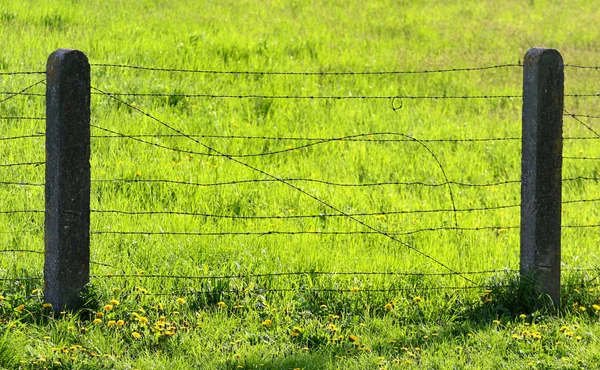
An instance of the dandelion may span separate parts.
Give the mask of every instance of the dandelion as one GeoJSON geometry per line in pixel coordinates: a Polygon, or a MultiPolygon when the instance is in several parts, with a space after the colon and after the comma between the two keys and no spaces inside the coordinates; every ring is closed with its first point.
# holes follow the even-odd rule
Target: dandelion
{"type": "Polygon", "coordinates": [[[414,302],[421,302],[422,300],[423,299],[419,296],[415,296],[413,299],[414,302]]]}
{"type": "Polygon", "coordinates": [[[493,320],[493,323],[498,325],[499,323],[500,325],[500,321],[498,320],[493,320]]]}
{"type": "Polygon", "coordinates": [[[17,311],[22,312],[24,310],[25,306],[26,305],[22,304],[17,307],[16,308],[17,311]]]}
{"type": "Polygon", "coordinates": [[[227,307],[226,303],[221,301],[217,303],[217,307],[222,309],[227,307]]]}
{"type": "Polygon", "coordinates": [[[358,337],[354,335],[349,335],[348,338],[351,342],[356,342],[358,341],[358,337]]]}
{"type": "Polygon", "coordinates": [[[135,339],[139,339],[141,338],[141,334],[140,334],[136,332],[133,332],[131,333],[132,335],[135,339]]]}
{"type": "Polygon", "coordinates": [[[387,310],[391,310],[393,308],[393,304],[392,303],[388,303],[383,307],[387,310]]]}
{"type": "Polygon", "coordinates": [[[51,308],[52,306],[52,304],[50,303],[43,303],[42,307],[43,306],[45,308],[51,308]]]}
{"type": "Polygon", "coordinates": [[[595,304],[591,306],[593,307],[592,308],[596,311],[600,311],[600,305],[595,304]]]}
{"type": "Polygon", "coordinates": [[[95,325],[102,323],[102,320],[99,318],[97,318],[93,320],[93,324],[97,324],[95,325]]]}
{"type": "Polygon", "coordinates": [[[119,301],[114,299],[112,299],[109,303],[114,306],[118,305],[119,303],[119,301]]]}
{"type": "Polygon", "coordinates": [[[116,323],[115,320],[109,320],[107,324],[109,328],[110,327],[113,327],[115,324],[116,323]]]}
{"type": "Polygon", "coordinates": [[[328,306],[324,304],[319,306],[321,307],[319,308],[323,309],[327,309],[328,307],[328,306]]]}
{"type": "Polygon", "coordinates": [[[119,320],[116,322],[116,326],[121,327],[125,325],[125,324],[124,320],[119,320]]]}
{"type": "Polygon", "coordinates": [[[567,330],[568,328],[568,327],[564,325],[560,327],[559,331],[562,332],[567,330]]]}
{"type": "Polygon", "coordinates": [[[113,305],[109,304],[108,304],[104,306],[104,310],[107,311],[111,311],[113,309],[113,305]]]}
{"type": "Polygon", "coordinates": [[[518,317],[521,319],[525,319],[527,316],[524,314],[522,314],[518,317]]]}
{"type": "Polygon", "coordinates": [[[149,323],[148,322],[149,320],[145,317],[139,317],[139,321],[143,324],[149,323]]]}
{"type": "Polygon", "coordinates": [[[268,327],[272,324],[272,320],[268,319],[264,321],[260,324],[264,327],[268,327]]]}
{"type": "Polygon", "coordinates": [[[102,312],[97,312],[95,316],[98,318],[102,318],[104,315],[104,313],[102,312]]]}
{"type": "Polygon", "coordinates": [[[176,302],[180,305],[182,305],[186,302],[185,299],[181,298],[177,298],[176,302]]]}
{"type": "Polygon", "coordinates": [[[582,312],[586,311],[586,307],[582,306],[581,307],[580,305],[579,310],[582,312]]]}

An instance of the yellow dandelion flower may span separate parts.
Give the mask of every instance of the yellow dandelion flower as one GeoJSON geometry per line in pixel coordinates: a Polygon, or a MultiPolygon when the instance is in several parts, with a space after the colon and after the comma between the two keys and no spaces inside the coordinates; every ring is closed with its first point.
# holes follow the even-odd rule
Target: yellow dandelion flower
{"type": "Polygon", "coordinates": [[[97,312],[95,316],[99,318],[102,318],[104,315],[104,313],[102,312],[97,312]]]}
{"type": "Polygon", "coordinates": [[[148,323],[149,319],[148,321],[148,318],[144,317],[139,317],[139,321],[144,324],[148,323]]]}
{"type": "Polygon", "coordinates": [[[140,334],[136,332],[133,332],[131,333],[132,335],[135,339],[139,339],[141,338],[141,334],[140,334]]]}
{"type": "Polygon", "coordinates": [[[113,309],[113,305],[109,304],[108,304],[104,306],[104,310],[107,311],[111,311],[113,309]]]}
{"type": "Polygon", "coordinates": [[[109,303],[114,306],[118,305],[119,303],[119,301],[114,299],[111,299],[109,303]]]}
{"type": "Polygon", "coordinates": [[[119,320],[116,322],[116,326],[121,327],[125,325],[125,321],[123,320],[119,320]]]}
{"type": "Polygon", "coordinates": [[[186,302],[185,299],[181,298],[177,298],[176,302],[180,305],[182,305],[186,302]]]}
{"type": "Polygon", "coordinates": [[[500,325],[500,321],[498,320],[493,320],[493,323],[498,325],[499,323],[500,325]]]}
{"type": "Polygon", "coordinates": [[[522,314],[518,317],[521,319],[525,319],[527,316],[524,314],[522,314]]]}
{"type": "Polygon", "coordinates": [[[43,303],[42,307],[43,306],[45,308],[51,308],[52,306],[52,304],[50,303],[43,303]]]}
{"type": "Polygon", "coordinates": [[[321,307],[319,308],[323,309],[327,309],[328,307],[328,306],[324,304],[319,306],[321,307]]]}
{"type": "Polygon", "coordinates": [[[600,311],[600,305],[595,304],[591,306],[593,307],[592,308],[596,311],[600,311]]]}
{"type": "Polygon", "coordinates": [[[581,307],[580,305],[579,310],[583,312],[586,311],[586,307],[582,306],[581,307]]]}
{"type": "Polygon", "coordinates": [[[560,331],[562,332],[567,330],[568,328],[568,327],[564,325],[560,327],[559,331],[560,331]]]}
{"type": "Polygon", "coordinates": [[[107,324],[109,327],[113,327],[115,324],[116,323],[115,320],[109,320],[107,324]]]}
{"type": "Polygon", "coordinates": [[[355,342],[358,341],[358,337],[354,335],[349,335],[348,338],[351,342],[355,342]]]}
{"type": "Polygon", "coordinates": [[[293,337],[298,337],[299,335],[299,333],[297,332],[292,332],[291,335],[293,337]]]}
{"type": "Polygon", "coordinates": [[[26,305],[22,304],[17,307],[16,308],[17,311],[22,312],[24,310],[25,306],[26,305]]]}
{"type": "Polygon", "coordinates": [[[260,324],[264,327],[268,327],[272,324],[272,320],[270,319],[268,319],[264,321],[260,324]]]}
{"type": "Polygon", "coordinates": [[[421,302],[422,300],[423,299],[419,296],[415,296],[413,299],[414,302],[421,302]]]}
{"type": "Polygon", "coordinates": [[[226,308],[227,306],[225,302],[220,301],[220,302],[217,303],[217,307],[220,308],[226,308]]]}
{"type": "Polygon", "coordinates": [[[391,310],[393,308],[393,304],[392,303],[388,303],[383,307],[387,310],[391,310]]]}
{"type": "Polygon", "coordinates": [[[98,324],[102,323],[102,320],[99,318],[97,318],[93,320],[93,323],[97,325],[98,324]]]}

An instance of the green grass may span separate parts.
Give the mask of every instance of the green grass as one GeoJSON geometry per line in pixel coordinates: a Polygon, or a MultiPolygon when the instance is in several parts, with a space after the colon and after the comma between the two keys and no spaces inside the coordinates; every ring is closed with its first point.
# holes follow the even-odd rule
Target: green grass
{"type": "MultiPolygon", "coordinates": [[[[165,97],[121,97],[126,102],[166,123],[169,127],[101,94],[92,95],[92,210],[173,211],[236,216],[317,215],[309,218],[234,219],[183,215],[132,215],[92,212],[92,275],[87,315],[55,312],[43,305],[42,280],[23,279],[2,281],[0,365],[7,368],[269,368],[273,369],[486,368],[593,368],[598,361],[597,271],[573,271],[597,267],[598,227],[563,228],[563,308],[558,312],[531,309],[529,291],[515,282],[519,259],[519,207],[482,211],[463,210],[519,204],[520,184],[512,183],[481,187],[398,185],[343,187],[311,181],[288,181],[325,203],[312,198],[257,171],[226,158],[184,152],[208,152],[200,143],[174,134],[173,128],[225,154],[240,155],[279,151],[314,143],[305,139],[362,135],[363,141],[337,140],[268,156],[238,157],[239,161],[279,178],[320,180],[343,184],[394,182],[442,183],[447,180],[481,184],[520,179],[520,139],[455,143],[430,139],[520,138],[521,99],[359,99],[181,98],[176,94],[343,96],[427,96],[521,95],[522,68],[510,67],[479,71],[423,74],[327,76],[170,73],[92,66],[92,85],[104,91],[171,94],[165,97]],[[377,234],[322,235],[318,232],[364,232],[370,229],[346,217],[317,216],[337,213],[323,203],[347,213],[371,213],[355,218],[379,230],[397,233],[403,244],[377,234]],[[460,289],[474,284],[457,275],[403,275],[399,273],[447,273],[438,261],[456,271],[500,270],[466,277],[491,289],[460,289]],[[180,150],[172,151],[108,133],[98,127],[130,135],[151,135],[142,140],[180,150]],[[381,214],[396,211],[454,208],[459,212],[381,214]],[[186,235],[119,235],[115,231],[191,233],[186,235]],[[152,278],[147,275],[209,276],[205,279],[152,278]],[[145,182],[159,179],[179,181],[206,186],[145,182]],[[201,233],[238,233],[256,232],[262,235],[191,235],[201,233]],[[253,181],[213,187],[209,184],[242,180],[253,181]],[[289,139],[218,138],[214,135],[289,139]],[[342,274],[350,272],[387,272],[380,275],[342,274]],[[112,299],[119,301],[109,312],[103,308],[112,299]],[[301,275],[255,276],[305,271],[301,275]],[[460,228],[485,230],[451,230],[456,219],[460,228]],[[93,323],[96,312],[102,312],[101,323],[93,323]],[[110,321],[124,320],[124,326],[109,325],[110,321]]],[[[519,62],[529,48],[540,45],[557,48],[568,65],[597,65],[598,14],[589,2],[562,4],[540,1],[521,3],[483,2],[466,6],[447,1],[433,6],[427,2],[255,1],[145,2],[10,2],[0,12],[1,71],[43,71],[48,55],[61,46],[85,51],[91,62],[223,71],[408,71],[484,66],[519,62]]],[[[1,213],[0,238],[5,250],[43,251],[43,213],[1,213]]],[[[564,156],[600,157],[597,136],[575,120],[565,116],[564,131],[565,140],[564,156]]],[[[44,161],[44,136],[0,141],[0,164],[44,161]]],[[[43,253],[2,252],[0,275],[9,279],[42,277],[43,253]]],[[[4,210],[43,210],[43,186],[0,185],[4,210]]],[[[0,116],[44,117],[43,97],[20,96],[0,103],[0,116]]],[[[565,68],[566,94],[597,93],[597,70],[565,68]]],[[[598,202],[565,203],[563,225],[598,225],[598,202]]],[[[0,167],[3,182],[44,183],[44,166],[0,167]]],[[[600,177],[600,160],[564,159],[563,178],[600,177]]],[[[44,120],[2,120],[2,138],[44,133],[44,120]]],[[[564,181],[563,200],[597,199],[598,180],[564,181]]],[[[0,91],[18,91],[42,79],[44,75],[0,76],[0,91]]],[[[572,113],[598,115],[597,98],[565,98],[565,108],[572,113]]],[[[598,133],[598,119],[581,119],[598,133]]],[[[43,84],[30,91],[43,94],[43,84]]]]}

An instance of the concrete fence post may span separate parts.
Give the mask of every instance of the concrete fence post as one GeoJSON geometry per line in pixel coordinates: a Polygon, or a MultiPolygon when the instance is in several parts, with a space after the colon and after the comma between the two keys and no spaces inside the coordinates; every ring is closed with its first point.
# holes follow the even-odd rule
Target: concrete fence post
{"type": "Polygon", "coordinates": [[[526,53],[524,60],[522,126],[522,174],[521,197],[520,276],[532,279],[536,292],[550,296],[555,307],[560,306],[561,250],[561,201],[562,152],[563,142],[562,134],[564,89],[563,61],[559,52],[553,49],[533,48],[526,53]]]}
{"type": "Polygon", "coordinates": [[[50,55],[47,62],[46,119],[46,162],[45,185],[45,252],[44,275],[44,294],[46,302],[51,303],[55,311],[80,309],[82,305],[81,293],[85,292],[89,282],[90,236],[90,107],[90,68],[87,57],[79,50],[59,49],[50,55]]]}

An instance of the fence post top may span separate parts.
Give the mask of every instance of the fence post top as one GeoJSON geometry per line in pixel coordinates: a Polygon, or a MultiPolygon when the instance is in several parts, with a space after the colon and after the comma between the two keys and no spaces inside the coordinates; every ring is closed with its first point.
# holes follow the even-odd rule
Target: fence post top
{"type": "Polygon", "coordinates": [[[542,58],[547,57],[554,58],[559,58],[561,66],[563,63],[562,57],[559,51],[555,49],[549,48],[540,47],[536,47],[528,50],[524,58],[524,65],[530,66],[538,62],[542,58]]]}

